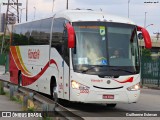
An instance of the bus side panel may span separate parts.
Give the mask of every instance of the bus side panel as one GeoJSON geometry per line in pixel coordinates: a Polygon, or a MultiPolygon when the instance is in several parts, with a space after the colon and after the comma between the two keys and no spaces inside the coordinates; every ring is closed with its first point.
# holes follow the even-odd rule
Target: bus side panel
{"type": "Polygon", "coordinates": [[[50,73],[48,72],[49,66],[49,45],[33,45],[31,46],[23,46],[19,47],[21,55],[21,61],[23,61],[23,68],[25,69],[22,78],[23,76],[23,86],[24,86],[31,89],[45,93],[50,94],[49,90],[51,74],[50,76],[48,75],[47,77],[46,72],[50,73]]]}
{"type": "MultiPolygon", "coordinates": [[[[56,60],[57,68],[57,78],[56,76],[57,88],[58,98],[60,98],[64,99],[64,72],[65,72],[63,68],[64,68],[64,63],[62,62],[64,62],[62,57],[59,53],[55,48],[52,48],[51,51],[51,60],[52,58],[55,62],[56,60]]],[[[54,71],[52,71],[52,75],[54,73],[55,75],[54,71]]]]}
{"type": "Polygon", "coordinates": [[[64,62],[64,69],[63,67],[64,71],[64,76],[63,74],[64,78],[64,99],[69,100],[69,93],[70,95],[69,90],[69,85],[70,87],[69,82],[69,69],[68,65],[64,62]]]}
{"type": "Polygon", "coordinates": [[[18,84],[18,69],[15,63],[13,58],[11,49],[10,48],[9,60],[10,58],[9,62],[10,62],[9,66],[10,72],[10,81],[15,84],[18,84]]]}

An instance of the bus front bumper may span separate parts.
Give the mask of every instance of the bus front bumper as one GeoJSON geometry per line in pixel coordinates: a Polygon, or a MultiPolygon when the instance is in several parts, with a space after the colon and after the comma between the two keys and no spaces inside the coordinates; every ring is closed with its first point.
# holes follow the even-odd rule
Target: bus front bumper
{"type": "Polygon", "coordinates": [[[132,103],[137,102],[140,95],[140,90],[136,91],[126,91],[128,90],[124,91],[95,91],[91,90],[87,93],[79,93],[73,92],[76,94],[72,94],[73,96],[71,97],[71,101],[81,102],[86,103],[132,103]]]}

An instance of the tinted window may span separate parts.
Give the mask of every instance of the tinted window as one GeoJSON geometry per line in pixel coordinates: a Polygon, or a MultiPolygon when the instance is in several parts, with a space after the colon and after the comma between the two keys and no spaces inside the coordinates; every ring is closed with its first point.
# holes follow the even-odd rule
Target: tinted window
{"type": "Polygon", "coordinates": [[[19,25],[16,25],[13,29],[13,34],[12,45],[45,45],[49,44],[50,35],[52,20],[52,18],[49,18],[45,19],[36,21],[23,24],[19,25]]]}
{"type": "Polygon", "coordinates": [[[63,18],[55,18],[53,23],[53,27],[52,40],[52,47],[55,47],[57,50],[61,55],[67,64],[69,65],[69,53],[68,42],[67,35],[67,31],[64,25],[65,25],[65,23],[69,22],[69,21],[63,18]]]}
{"type": "Polygon", "coordinates": [[[23,25],[19,25],[15,26],[13,30],[13,34],[12,45],[27,45],[28,43],[28,39],[26,35],[24,35],[28,33],[26,31],[25,33],[26,27],[24,27],[28,24],[25,24],[25,26],[23,25]]]}
{"type": "Polygon", "coordinates": [[[62,51],[63,37],[64,27],[65,19],[61,18],[55,18],[53,23],[53,27],[52,40],[52,47],[55,47],[60,54],[62,55],[62,51]]]}

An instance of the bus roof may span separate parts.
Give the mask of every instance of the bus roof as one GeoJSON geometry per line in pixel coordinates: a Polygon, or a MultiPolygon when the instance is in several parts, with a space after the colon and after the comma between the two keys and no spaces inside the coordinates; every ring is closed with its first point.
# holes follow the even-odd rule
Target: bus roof
{"type": "Polygon", "coordinates": [[[67,19],[71,22],[84,21],[98,21],[113,22],[120,23],[131,24],[135,24],[134,22],[127,18],[121,17],[120,17],[113,15],[108,14],[101,11],[85,10],[64,10],[66,11],[62,11],[58,13],[57,13],[55,17],[57,18],[59,17],[63,17],[67,19]]]}
{"type": "MultiPolygon", "coordinates": [[[[112,22],[119,23],[132,24],[134,25],[135,23],[129,19],[127,18],[117,16],[109,14],[106,13],[101,11],[85,10],[75,9],[77,10],[65,10],[53,13],[55,16],[55,18],[59,18],[60,17],[65,18],[71,22],[87,21],[97,21],[112,22]]],[[[53,14],[51,17],[50,15],[47,17],[35,20],[22,23],[18,23],[15,25],[20,25],[25,23],[29,23],[31,22],[40,20],[53,17],[53,14]]]]}

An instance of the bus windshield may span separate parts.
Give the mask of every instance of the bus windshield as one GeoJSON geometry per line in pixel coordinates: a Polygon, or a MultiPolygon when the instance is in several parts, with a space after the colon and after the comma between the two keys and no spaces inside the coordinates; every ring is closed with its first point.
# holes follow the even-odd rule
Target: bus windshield
{"type": "Polygon", "coordinates": [[[128,24],[118,23],[95,22],[74,22],[73,25],[75,30],[76,36],[76,45],[74,49],[72,49],[73,65],[74,71],[78,72],[82,72],[87,74],[106,75],[104,76],[111,75],[117,75],[115,76],[123,75],[138,74],[140,69],[139,67],[140,65],[139,60],[138,43],[136,26],[128,24]]]}

